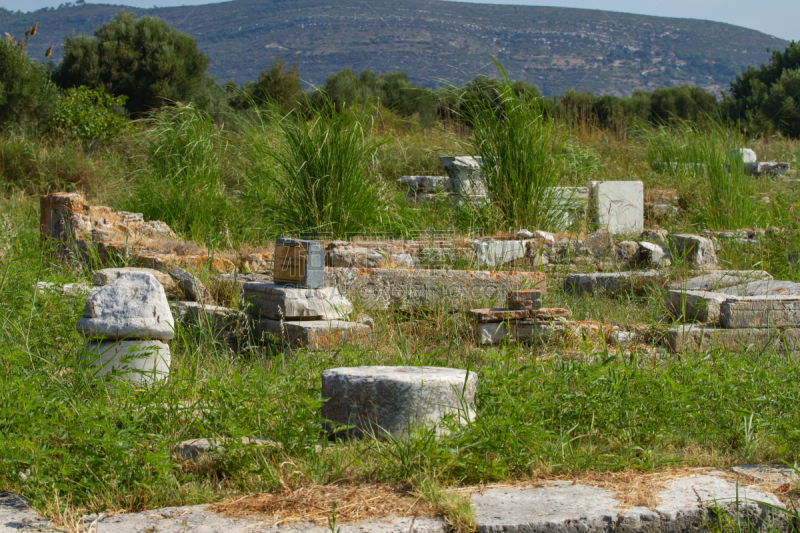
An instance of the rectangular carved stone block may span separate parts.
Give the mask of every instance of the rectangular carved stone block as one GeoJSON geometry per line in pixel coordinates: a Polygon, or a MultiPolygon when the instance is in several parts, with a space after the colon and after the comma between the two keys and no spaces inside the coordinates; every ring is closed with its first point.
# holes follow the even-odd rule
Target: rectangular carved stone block
{"type": "Polygon", "coordinates": [[[518,310],[522,309],[527,310],[535,310],[542,307],[542,301],[543,293],[539,290],[523,290],[521,291],[510,291],[508,294],[508,308],[514,310],[518,310]]]}
{"type": "Polygon", "coordinates": [[[274,257],[273,278],[276,283],[291,284],[314,289],[324,287],[324,251],[320,243],[313,241],[309,241],[286,238],[278,238],[276,242],[274,257]]]}
{"type": "Polygon", "coordinates": [[[666,341],[671,351],[677,353],[687,350],[698,351],[698,350],[725,349],[737,351],[749,349],[758,351],[767,350],[775,350],[781,353],[788,353],[793,354],[800,353],[800,329],[792,328],[781,330],[776,329],[758,328],[729,329],[711,326],[703,326],[687,325],[674,328],[667,333],[666,341]]]}
{"type": "Polygon", "coordinates": [[[792,327],[800,326],[800,296],[757,296],[751,297],[730,298],[720,305],[720,325],[726,328],[759,328],[792,327]]]}

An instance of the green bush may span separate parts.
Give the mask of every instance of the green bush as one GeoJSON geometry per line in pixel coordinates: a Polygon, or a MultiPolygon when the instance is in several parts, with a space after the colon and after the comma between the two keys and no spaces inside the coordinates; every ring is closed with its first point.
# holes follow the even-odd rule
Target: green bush
{"type": "Polygon", "coordinates": [[[91,88],[83,86],[77,89],[69,89],[65,92],[64,97],[57,102],[54,114],[54,128],[57,133],[69,139],[78,140],[86,146],[96,142],[104,142],[110,140],[131,127],[126,118],[120,114],[120,110],[124,107],[127,96],[114,97],[108,94],[101,88],[91,88]]]}
{"type": "Polygon", "coordinates": [[[102,87],[110,94],[129,96],[125,106],[131,113],[139,114],[173,101],[188,102],[206,80],[207,57],[198,50],[194,38],[175,29],[159,18],[147,16],[138,19],[132,14],[123,11],[94,31],[94,37],[81,35],[66,37],[64,44],[64,55],[55,72],[56,81],[62,88],[72,88],[81,86],[102,87]]]}
{"type": "Polygon", "coordinates": [[[57,89],[50,80],[43,64],[29,57],[23,49],[24,45],[15,44],[3,39],[0,43],[0,128],[6,128],[10,126],[37,129],[46,125],[51,118],[57,97],[57,89]]]}
{"type": "Polygon", "coordinates": [[[300,75],[297,63],[289,67],[282,58],[276,57],[270,67],[259,74],[257,82],[246,88],[255,101],[261,104],[275,103],[285,110],[290,109],[294,104],[298,95],[302,89],[300,75]]]}

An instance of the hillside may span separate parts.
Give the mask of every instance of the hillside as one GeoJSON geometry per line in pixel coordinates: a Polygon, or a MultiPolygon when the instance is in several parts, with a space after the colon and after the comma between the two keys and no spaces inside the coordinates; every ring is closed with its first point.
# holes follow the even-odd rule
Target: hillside
{"type": "MultiPolygon", "coordinates": [[[[571,89],[624,96],[637,90],[689,83],[713,92],[726,89],[733,77],[749,65],[758,65],[768,59],[767,48],[783,49],[788,42],[759,32],[727,24],[696,20],[653,17],[581,9],[471,4],[438,0],[337,0],[236,0],[224,3],[199,6],[127,10],[161,17],[180,30],[193,35],[210,60],[210,71],[221,81],[232,79],[239,83],[254,79],[278,54],[297,59],[304,82],[320,85],[330,73],[343,69],[385,71],[407,70],[411,81],[432,87],[445,83],[460,84],[478,74],[495,74],[490,55],[496,57],[513,78],[527,80],[548,95],[571,89]]],[[[0,30],[19,35],[36,21],[40,29],[30,46],[31,55],[42,59],[45,49],[54,43],[57,60],[64,35],[90,32],[121,9],[117,6],[91,4],[19,14],[0,9],[0,30]]]]}

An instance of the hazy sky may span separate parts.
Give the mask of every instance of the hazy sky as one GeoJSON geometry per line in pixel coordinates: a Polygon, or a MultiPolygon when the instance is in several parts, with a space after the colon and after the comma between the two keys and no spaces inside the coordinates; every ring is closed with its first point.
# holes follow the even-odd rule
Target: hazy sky
{"type": "MultiPolygon", "coordinates": [[[[659,16],[703,19],[729,23],[750,28],[788,40],[800,40],[800,0],[762,0],[757,2],[752,0],[546,0],[542,1],[530,0],[481,0],[480,3],[557,6],[605,10],[659,16]]],[[[215,3],[211,0],[86,0],[87,3],[111,3],[141,7],[188,5],[215,3]]],[[[0,0],[0,7],[12,10],[32,11],[45,7],[56,7],[66,0],[0,0]]]]}

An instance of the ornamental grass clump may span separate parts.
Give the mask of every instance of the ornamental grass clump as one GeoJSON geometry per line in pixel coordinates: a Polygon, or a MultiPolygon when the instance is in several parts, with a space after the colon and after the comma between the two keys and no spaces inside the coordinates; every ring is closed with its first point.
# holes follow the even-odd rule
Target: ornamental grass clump
{"type": "Polygon", "coordinates": [[[567,176],[566,161],[564,157],[567,135],[564,129],[551,118],[545,116],[542,99],[515,91],[505,71],[498,65],[501,81],[496,99],[476,98],[467,99],[464,117],[471,126],[472,134],[467,141],[466,148],[473,156],[481,158],[482,173],[489,197],[501,216],[503,225],[554,230],[562,229],[568,222],[566,211],[570,201],[570,189],[561,188],[567,176]]]}
{"type": "Polygon", "coordinates": [[[373,170],[372,160],[379,145],[370,135],[372,123],[368,108],[352,105],[339,110],[328,100],[317,108],[301,113],[294,111],[284,116],[274,110],[258,118],[247,129],[248,140],[245,144],[253,178],[253,191],[262,191],[260,196],[263,218],[273,233],[312,236],[320,235],[344,238],[377,232],[402,233],[408,226],[408,216],[395,194],[390,193],[373,170]],[[273,130],[278,140],[270,135],[273,130]]]}

